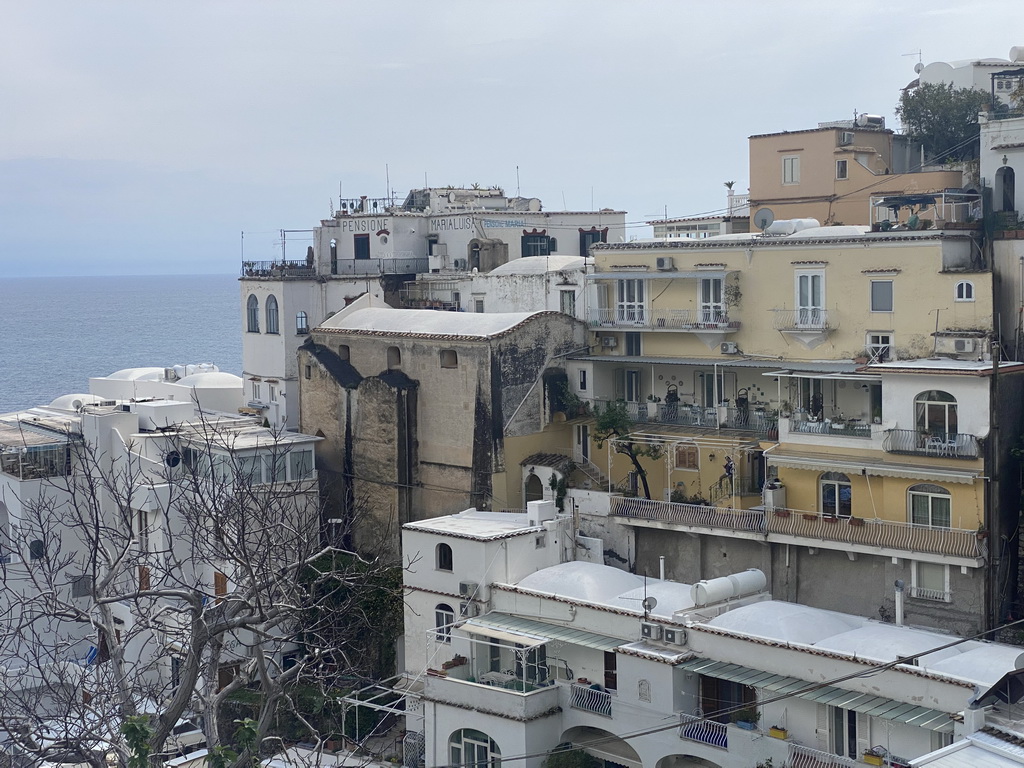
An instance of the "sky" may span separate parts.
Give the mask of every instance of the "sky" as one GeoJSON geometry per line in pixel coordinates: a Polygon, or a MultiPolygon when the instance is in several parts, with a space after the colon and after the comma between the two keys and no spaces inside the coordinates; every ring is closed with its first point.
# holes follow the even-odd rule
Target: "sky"
{"type": "Polygon", "coordinates": [[[371,0],[164,0],[120,2],[37,0],[5,3],[0,34],[0,276],[234,273],[245,259],[270,259],[279,253],[280,229],[312,229],[343,197],[385,197],[388,185],[400,197],[414,187],[482,184],[542,199],[546,210],[626,209],[631,235],[647,236],[646,220],[720,210],[725,205],[725,180],[747,189],[747,137],[853,117],[855,111],[883,115],[891,128],[900,90],[913,79],[918,50],[924,62],[1007,56],[1013,45],[1024,45],[1024,4],[1012,0],[895,5],[874,0],[843,4],[804,1],[586,0],[371,0]]]}

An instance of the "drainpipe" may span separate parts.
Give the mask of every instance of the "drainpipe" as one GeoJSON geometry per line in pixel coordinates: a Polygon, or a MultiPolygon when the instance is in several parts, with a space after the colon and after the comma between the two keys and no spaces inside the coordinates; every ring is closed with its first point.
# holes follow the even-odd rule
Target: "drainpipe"
{"type": "Polygon", "coordinates": [[[659,556],[659,576],[660,580],[665,581],[665,556],[659,556]]]}
{"type": "Polygon", "coordinates": [[[1000,348],[998,343],[992,342],[990,347],[992,360],[992,371],[990,387],[990,423],[989,436],[985,443],[990,465],[986,467],[986,473],[991,479],[988,484],[987,505],[983,522],[989,529],[989,596],[986,620],[986,630],[997,626],[1000,618],[1002,605],[1002,594],[998,586],[1000,581],[1003,527],[999,512],[1000,443],[998,413],[999,406],[998,379],[1000,348]]]}
{"type": "Polygon", "coordinates": [[[905,584],[903,580],[898,579],[894,582],[895,590],[895,620],[896,626],[904,626],[904,592],[905,584]]]}

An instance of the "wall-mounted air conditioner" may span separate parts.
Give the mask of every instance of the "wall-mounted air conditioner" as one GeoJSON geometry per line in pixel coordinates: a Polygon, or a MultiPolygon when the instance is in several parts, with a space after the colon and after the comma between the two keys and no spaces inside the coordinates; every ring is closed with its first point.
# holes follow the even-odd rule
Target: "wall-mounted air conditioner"
{"type": "Polygon", "coordinates": [[[614,336],[602,336],[601,339],[601,346],[605,348],[615,348],[617,345],[617,338],[614,336]]]}
{"type": "Polygon", "coordinates": [[[467,581],[459,583],[459,595],[463,597],[472,597],[476,592],[479,585],[475,582],[470,582],[467,581]]]}
{"type": "Polygon", "coordinates": [[[649,622],[641,622],[641,634],[644,639],[662,640],[663,628],[661,625],[649,622]]]}
{"type": "Polygon", "coordinates": [[[839,146],[848,146],[853,144],[855,135],[853,132],[847,131],[843,131],[840,135],[839,146]]]}
{"type": "Polygon", "coordinates": [[[479,605],[473,602],[466,601],[460,603],[460,616],[466,618],[476,617],[479,612],[479,605]]]}
{"type": "Polygon", "coordinates": [[[961,337],[941,336],[936,338],[935,347],[935,351],[939,353],[948,354],[971,354],[977,351],[980,339],[968,337],[961,337]]]}
{"type": "Polygon", "coordinates": [[[725,341],[727,342],[721,342],[720,346],[720,350],[721,354],[735,355],[739,353],[739,349],[737,344],[734,342],[725,341]]]}
{"type": "Polygon", "coordinates": [[[678,645],[685,645],[686,641],[686,629],[671,628],[665,627],[663,634],[663,638],[666,643],[678,645]]]}
{"type": "Polygon", "coordinates": [[[664,271],[674,270],[674,258],[670,256],[656,257],[656,266],[657,270],[664,271]]]}

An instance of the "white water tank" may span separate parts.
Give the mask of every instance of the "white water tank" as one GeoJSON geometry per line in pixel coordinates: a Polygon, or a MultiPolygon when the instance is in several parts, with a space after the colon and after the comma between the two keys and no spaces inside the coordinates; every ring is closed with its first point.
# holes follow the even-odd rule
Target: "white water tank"
{"type": "Polygon", "coordinates": [[[691,598],[695,606],[704,606],[725,601],[731,598],[754,594],[763,590],[768,583],[763,572],[757,569],[749,569],[739,573],[709,580],[700,581],[691,586],[691,598]]]}
{"type": "Polygon", "coordinates": [[[819,220],[811,218],[799,218],[793,219],[776,220],[766,228],[764,232],[766,235],[779,236],[791,235],[806,229],[821,227],[819,220]]]}

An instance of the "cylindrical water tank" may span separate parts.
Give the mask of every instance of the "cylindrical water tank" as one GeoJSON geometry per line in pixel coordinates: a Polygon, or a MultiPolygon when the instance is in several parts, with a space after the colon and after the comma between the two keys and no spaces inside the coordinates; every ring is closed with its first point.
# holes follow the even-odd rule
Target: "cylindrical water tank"
{"type": "Polygon", "coordinates": [[[767,581],[764,573],[757,569],[750,569],[743,572],[713,579],[700,581],[691,586],[691,598],[695,606],[703,606],[721,602],[739,596],[757,593],[766,587],[767,581]]]}
{"type": "Polygon", "coordinates": [[[766,575],[758,569],[749,569],[742,572],[730,575],[726,577],[734,584],[734,596],[741,596],[755,594],[765,589],[767,584],[766,575]]]}

